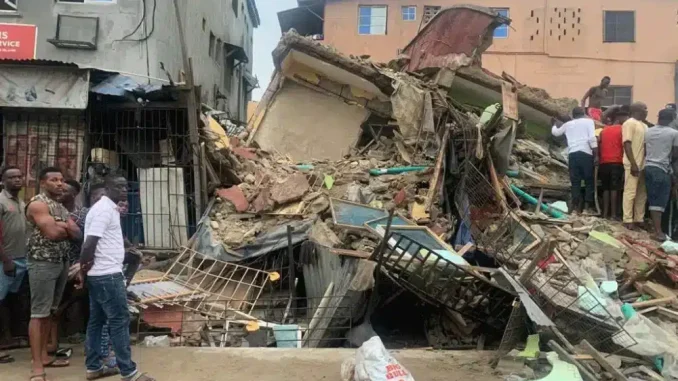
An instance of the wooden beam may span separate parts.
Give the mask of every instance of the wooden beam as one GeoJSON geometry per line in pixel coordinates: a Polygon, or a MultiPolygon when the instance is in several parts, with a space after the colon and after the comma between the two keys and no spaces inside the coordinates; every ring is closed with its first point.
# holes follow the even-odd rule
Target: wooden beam
{"type": "Polygon", "coordinates": [[[430,182],[428,191],[425,200],[425,211],[429,212],[432,205],[438,189],[438,185],[442,169],[442,165],[445,157],[445,152],[447,147],[447,143],[449,139],[449,132],[450,128],[446,125],[442,140],[440,149],[434,170],[433,177],[430,182]]]}
{"type": "Polygon", "coordinates": [[[638,309],[643,308],[655,306],[663,306],[672,303],[676,301],[676,297],[675,296],[673,297],[669,297],[656,299],[645,301],[633,303],[631,305],[634,309],[638,309]]]}
{"type": "Polygon", "coordinates": [[[586,340],[582,340],[580,344],[584,351],[590,355],[608,372],[613,376],[615,380],[620,381],[628,381],[628,379],[622,374],[620,370],[615,368],[586,340]]]}
{"type": "Polygon", "coordinates": [[[526,285],[532,274],[537,266],[538,263],[547,257],[550,254],[554,241],[549,240],[542,242],[540,246],[537,250],[536,254],[525,270],[520,276],[519,281],[521,284],[526,285]]]}
{"type": "Polygon", "coordinates": [[[198,117],[197,113],[199,112],[194,83],[193,69],[191,59],[188,55],[184,30],[178,3],[178,0],[173,0],[175,15],[177,23],[181,51],[184,69],[187,75],[187,84],[188,92],[187,103],[190,150],[192,155],[193,173],[195,192],[196,218],[199,219],[203,211],[203,195],[200,166],[199,145],[198,117]]]}

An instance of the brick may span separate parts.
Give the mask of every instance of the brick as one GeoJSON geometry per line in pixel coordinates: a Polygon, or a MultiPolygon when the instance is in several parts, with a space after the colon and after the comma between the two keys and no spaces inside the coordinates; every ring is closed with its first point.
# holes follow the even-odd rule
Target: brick
{"type": "Polygon", "coordinates": [[[241,213],[245,211],[249,208],[249,204],[242,190],[237,186],[231,186],[233,187],[218,189],[216,192],[219,197],[232,203],[235,207],[237,212],[241,213]]]}
{"type": "Polygon", "coordinates": [[[254,149],[250,148],[242,147],[234,147],[233,146],[232,151],[236,156],[249,160],[253,160],[257,159],[257,156],[254,149]]]}
{"type": "Polygon", "coordinates": [[[253,202],[254,211],[257,213],[262,213],[260,212],[268,211],[273,209],[273,203],[270,199],[270,191],[267,187],[261,191],[253,202]]]}
{"type": "Polygon", "coordinates": [[[305,175],[301,173],[294,173],[282,182],[274,184],[271,188],[271,200],[280,205],[301,199],[309,190],[310,186],[305,175]]]}

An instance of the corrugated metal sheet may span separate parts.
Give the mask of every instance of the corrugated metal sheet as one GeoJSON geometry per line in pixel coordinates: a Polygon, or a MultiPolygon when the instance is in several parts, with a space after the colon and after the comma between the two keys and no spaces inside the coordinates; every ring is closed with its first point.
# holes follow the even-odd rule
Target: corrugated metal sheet
{"type": "Polygon", "coordinates": [[[425,68],[456,67],[480,54],[490,45],[492,32],[496,26],[508,21],[498,16],[488,8],[472,6],[459,6],[445,9],[438,13],[417,35],[403,50],[411,59],[408,67],[409,71],[417,71],[425,68]]]}
{"type": "Polygon", "coordinates": [[[7,65],[16,65],[39,66],[51,66],[74,67],[80,67],[76,64],[71,62],[58,61],[54,60],[38,59],[27,59],[23,60],[9,59],[0,59],[0,64],[7,65]]]}

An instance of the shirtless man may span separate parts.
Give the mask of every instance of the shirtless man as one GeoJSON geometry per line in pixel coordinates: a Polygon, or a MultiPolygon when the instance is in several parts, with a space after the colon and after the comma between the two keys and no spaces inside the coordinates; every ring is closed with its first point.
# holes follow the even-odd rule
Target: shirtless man
{"type": "Polygon", "coordinates": [[[581,101],[581,107],[585,107],[587,98],[589,102],[588,109],[588,115],[593,119],[597,121],[602,121],[602,109],[601,109],[603,101],[607,95],[608,90],[611,80],[609,76],[606,76],[601,79],[600,85],[592,87],[587,91],[581,101]]]}

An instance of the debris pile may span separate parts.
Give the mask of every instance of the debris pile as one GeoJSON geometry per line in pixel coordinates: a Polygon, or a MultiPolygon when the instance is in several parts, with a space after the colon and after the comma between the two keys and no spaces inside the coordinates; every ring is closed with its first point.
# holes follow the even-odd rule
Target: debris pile
{"type": "MultiPolygon", "coordinates": [[[[441,79],[448,66],[416,73],[401,71],[409,58],[385,66],[346,57],[316,42],[288,32],[273,55],[278,71],[249,128],[248,136],[230,137],[209,114],[203,117],[204,170],[212,198],[197,231],[171,269],[157,280],[136,282],[140,312],[152,305],[175,305],[201,320],[194,345],[303,347],[359,345],[377,332],[383,338],[416,324],[430,346],[438,348],[496,348],[495,366],[522,379],[584,380],[678,378],[676,322],[678,318],[676,283],[676,245],[670,242],[659,247],[646,233],[626,230],[620,224],[594,216],[568,215],[569,184],[565,157],[558,147],[548,147],[517,132],[523,118],[517,111],[524,102],[550,117],[561,117],[564,103],[548,98],[542,108],[515,79],[503,77],[499,84],[503,104],[474,105],[454,93],[453,86],[441,79]],[[342,136],[346,144],[322,139],[327,124],[345,128],[357,136],[342,136]],[[300,99],[314,99],[323,110],[322,123],[308,123],[307,115],[317,108],[300,103],[300,99]],[[306,158],[308,152],[323,152],[324,147],[332,153],[322,158],[306,158]],[[389,331],[385,325],[408,321],[389,331]]],[[[475,10],[468,5],[444,11],[475,10]]],[[[497,89],[480,80],[476,84],[490,90],[497,89]]],[[[185,337],[189,332],[163,326],[185,337]]],[[[492,11],[482,11],[492,26],[492,11]]]]}

